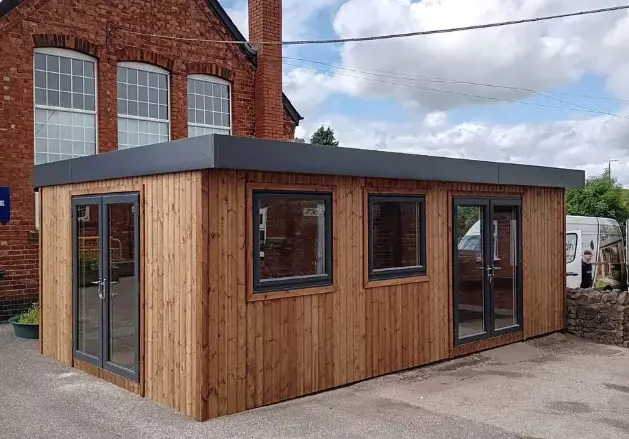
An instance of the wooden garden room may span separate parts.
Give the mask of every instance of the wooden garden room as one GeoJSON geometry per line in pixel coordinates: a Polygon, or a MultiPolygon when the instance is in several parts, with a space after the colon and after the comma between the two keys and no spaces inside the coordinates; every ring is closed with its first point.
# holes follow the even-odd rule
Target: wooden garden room
{"type": "Polygon", "coordinates": [[[41,353],[201,420],[205,420],[560,330],[564,328],[565,244],[565,189],[584,186],[584,171],[444,158],[215,135],[211,135],[39,165],[34,168],[33,184],[40,201],[40,296],[42,314],[40,341],[41,353]]]}

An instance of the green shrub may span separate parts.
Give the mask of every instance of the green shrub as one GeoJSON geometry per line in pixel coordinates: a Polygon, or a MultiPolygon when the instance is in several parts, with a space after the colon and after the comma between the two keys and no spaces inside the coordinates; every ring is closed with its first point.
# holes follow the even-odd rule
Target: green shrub
{"type": "Polygon", "coordinates": [[[35,303],[29,310],[21,315],[18,320],[18,323],[27,324],[39,324],[40,320],[40,308],[39,303],[35,303]]]}

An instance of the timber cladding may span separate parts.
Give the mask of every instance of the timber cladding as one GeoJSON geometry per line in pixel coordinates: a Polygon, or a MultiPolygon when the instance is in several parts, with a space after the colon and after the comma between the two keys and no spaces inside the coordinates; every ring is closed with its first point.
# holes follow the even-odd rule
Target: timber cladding
{"type": "MultiPolygon", "coordinates": [[[[71,195],[83,190],[94,193],[132,191],[141,193],[141,238],[142,296],[141,379],[137,392],[200,420],[242,411],[368,378],[563,329],[565,266],[564,189],[516,186],[463,184],[228,170],[207,170],[42,188],[42,279],[42,353],[93,374],[97,373],[72,359],[72,278],[71,195]],[[470,346],[453,346],[453,321],[451,286],[451,205],[453,195],[494,196],[522,197],[523,273],[523,332],[470,346]],[[283,292],[252,293],[252,227],[251,190],[268,187],[299,191],[326,187],[332,194],[333,248],[333,286],[283,292]],[[426,236],[426,276],[368,282],[365,208],[369,194],[406,193],[425,196],[426,236]]],[[[130,383],[117,382],[121,386],[137,391],[130,383]]]]}
{"type": "Polygon", "coordinates": [[[453,346],[450,247],[451,195],[522,197],[524,331],[495,341],[476,344],[476,350],[563,329],[564,253],[564,190],[532,187],[479,185],[312,175],[213,170],[209,172],[210,213],[210,294],[209,307],[208,418],[241,411],[379,375],[445,359],[465,352],[464,348],[453,346]],[[250,187],[262,187],[266,185],[299,191],[315,186],[333,188],[334,289],[313,289],[312,294],[297,296],[281,292],[264,294],[263,300],[249,301],[252,247],[247,237],[251,224],[250,187]],[[367,193],[402,193],[425,194],[427,276],[412,279],[366,282],[365,206],[367,193]]]}
{"type": "Polygon", "coordinates": [[[41,188],[42,203],[41,246],[42,250],[41,293],[42,319],[40,345],[42,353],[154,400],[170,406],[181,412],[199,419],[205,411],[201,394],[203,349],[201,341],[204,297],[207,293],[207,266],[201,264],[206,253],[204,228],[207,221],[207,195],[203,194],[202,171],[172,174],[41,188]],[[71,196],[82,194],[121,193],[140,192],[141,214],[140,258],[141,278],[140,352],[141,356],[140,383],[134,383],[74,359],[72,349],[72,239],[71,196]]]}

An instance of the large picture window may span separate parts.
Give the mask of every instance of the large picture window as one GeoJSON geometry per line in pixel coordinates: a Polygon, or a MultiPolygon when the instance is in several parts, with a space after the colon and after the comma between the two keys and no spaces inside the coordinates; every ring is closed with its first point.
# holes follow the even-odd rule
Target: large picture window
{"type": "Polygon", "coordinates": [[[119,149],[123,149],[170,141],[169,82],[169,75],[166,70],[151,65],[132,62],[125,62],[118,65],[117,93],[118,97],[118,143],[119,149]]]}
{"type": "Polygon", "coordinates": [[[425,200],[423,196],[411,195],[368,195],[369,205],[368,221],[369,233],[369,280],[390,279],[426,275],[425,224],[425,200]]]}
{"type": "Polygon", "coordinates": [[[332,285],[332,194],[323,192],[263,191],[253,190],[254,284],[254,292],[282,291],[328,285],[332,285]]]}

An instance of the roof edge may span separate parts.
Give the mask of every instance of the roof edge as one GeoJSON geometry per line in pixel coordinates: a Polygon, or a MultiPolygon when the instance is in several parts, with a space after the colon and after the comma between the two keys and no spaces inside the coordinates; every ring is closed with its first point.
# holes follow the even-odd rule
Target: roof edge
{"type": "Polygon", "coordinates": [[[2,17],[9,13],[12,10],[21,4],[24,0],[3,0],[5,1],[0,1],[0,17],[2,17]]]}
{"type": "Polygon", "coordinates": [[[326,175],[468,183],[565,188],[583,188],[585,183],[585,171],[527,165],[451,158],[372,150],[322,146],[284,141],[267,140],[214,134],[116,151],[34,166],[32,183],[34,188],[48,186],[206,169],[235,169],[244,171],[285,172],[303,174],[326,175]],[[178,152],[173,156],[173,149],[178,152]]]}

